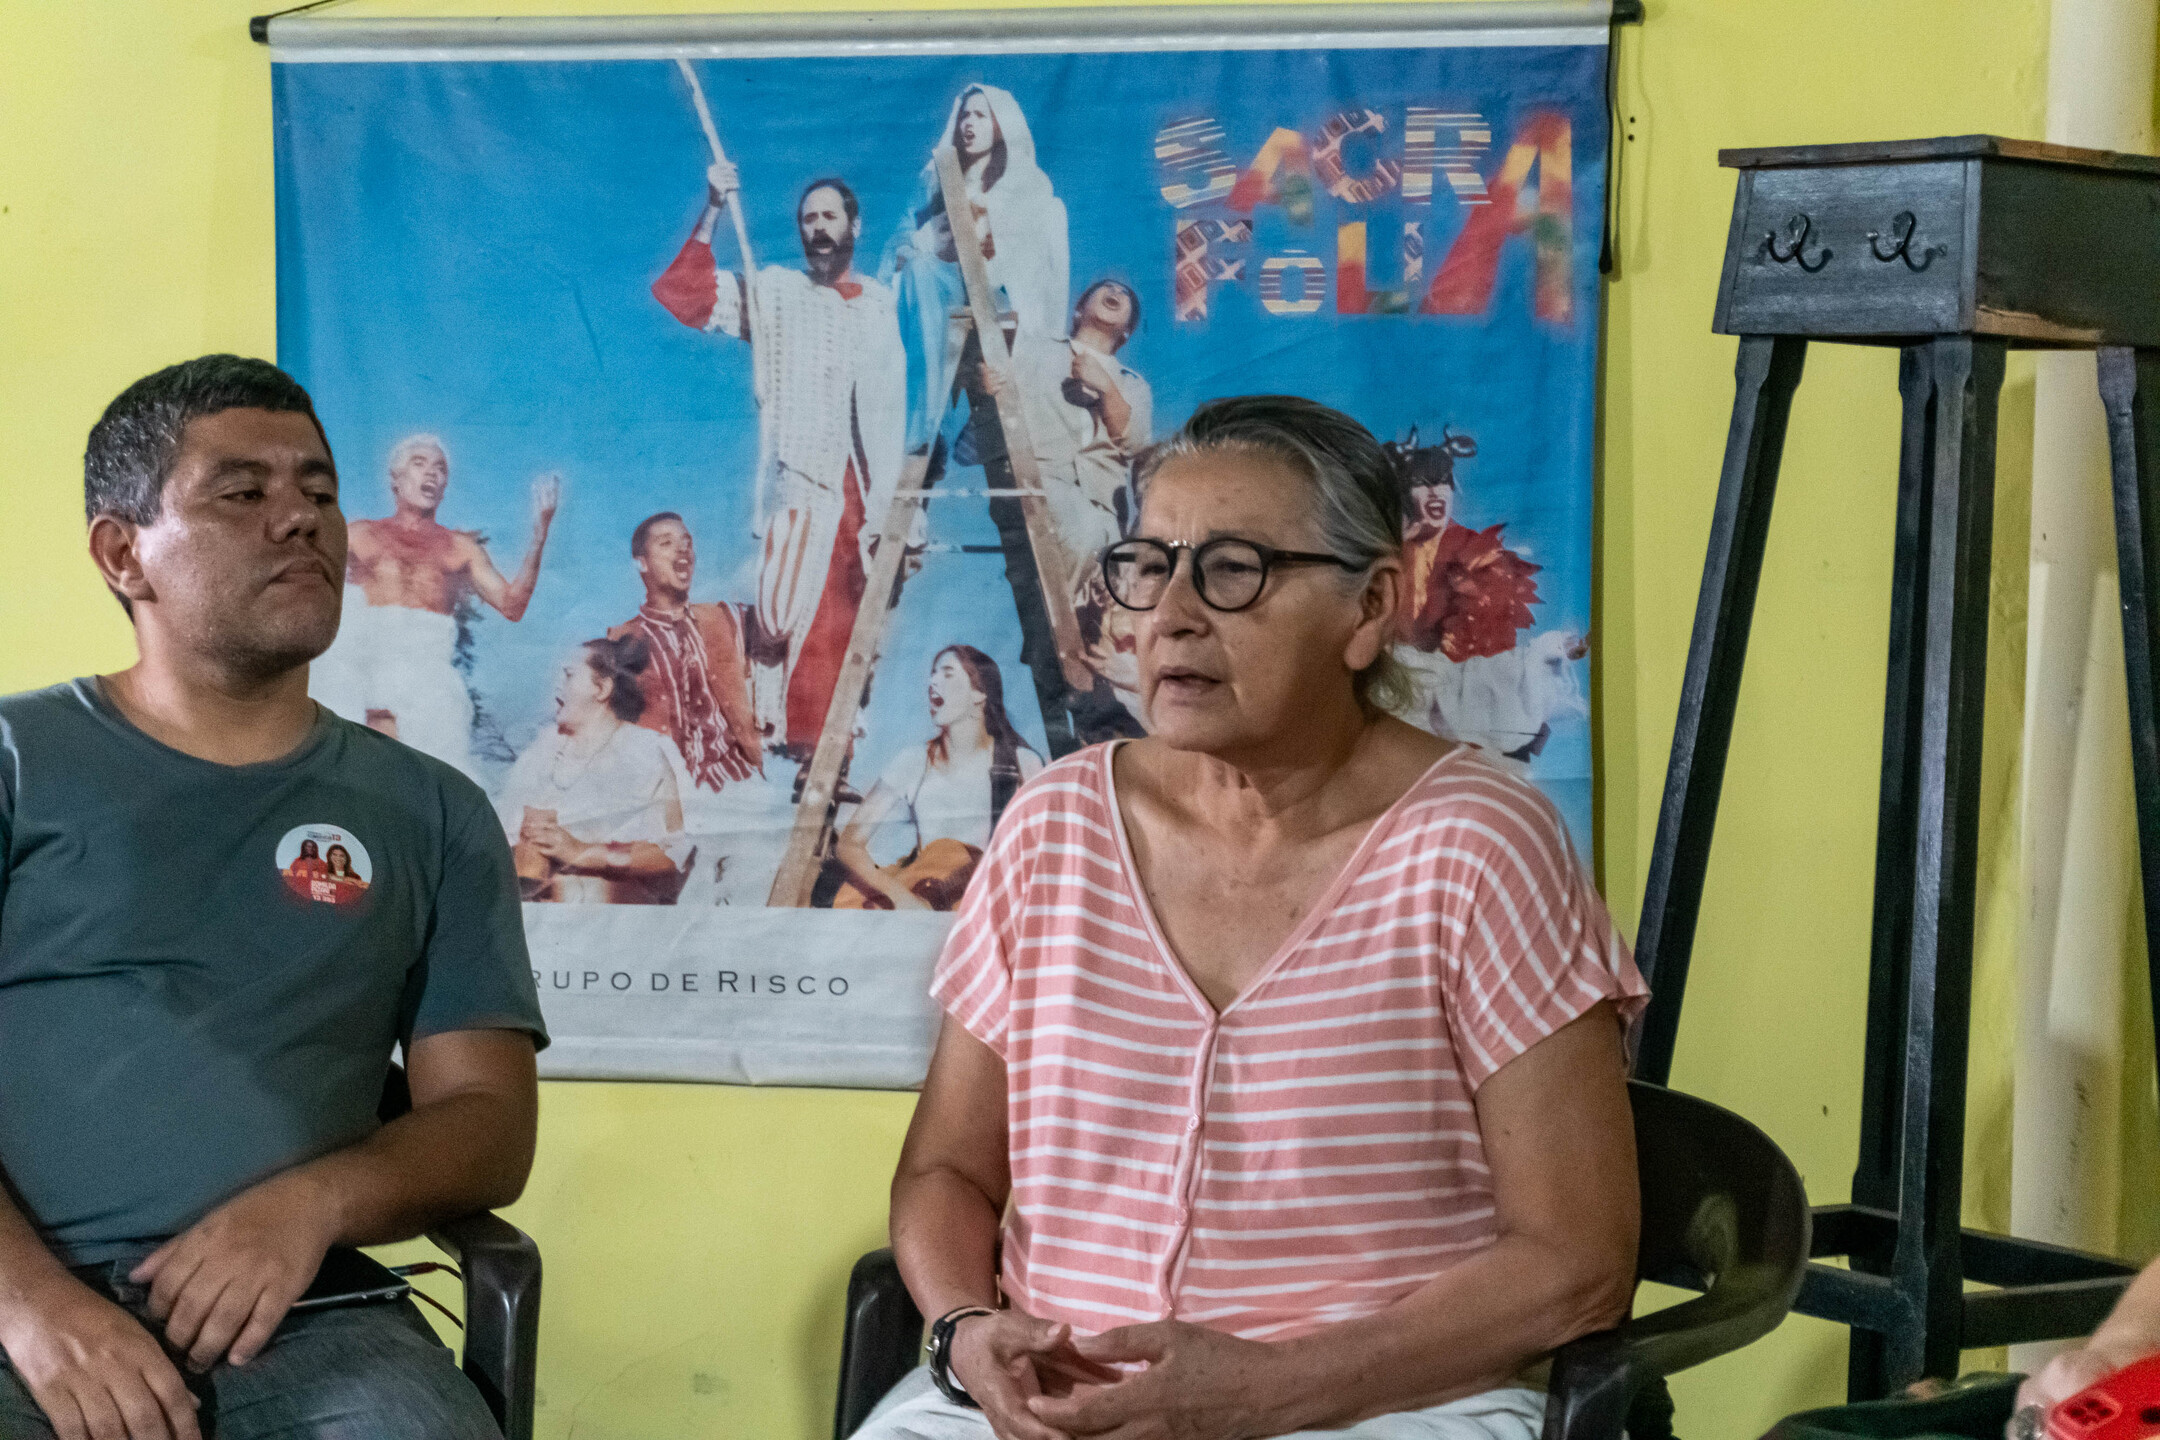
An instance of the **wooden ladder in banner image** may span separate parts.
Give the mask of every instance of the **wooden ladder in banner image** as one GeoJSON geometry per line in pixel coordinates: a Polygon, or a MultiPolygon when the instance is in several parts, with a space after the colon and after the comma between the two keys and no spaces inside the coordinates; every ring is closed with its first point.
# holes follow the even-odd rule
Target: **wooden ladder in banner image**
{"type": "MultiPolygon", "coordinates": [[[[882,639],[898,600],[907,535],[926,488],[930,456],[909,455],[879,530],[878,543],[824,724],[807,768],[786,848],[769,896],[769,907],[801,908],[810,904],[834,816],[835,794],[882,639]]],[[[1070,686],[1085,691],[1094,680],[1084,663],[1072,598],[1073,575],[1048,513],[1039,468],[1013,378],[1010,350],[994,304],[979,236],[956,154],[947,146],[937,156],[940,184],[969,301],[965,323],[971,320],[983,358],[1014,403],[993,405],[1000,421],[1061,667],[1070,686]]]]}
{"type": "Polygon", "coordinates": [[[852,741],[852,731],[901,582],[905,547],[914,512],[925,488],[930,456],[908,455],[883,521],[830,705],[796,805],[790,837],[768,899],[768,906],[798,908],[809,905],[832,815],[838,779],[852,741]]]}
{"type": "Polygon", "coordinates": [[[972,204],[968,198],[957,154],[949,145],[938,150],[937,160],[941,189],[983,362],[998,382],[1004,400],[989,401],[999,422],[1060,665],[1068,688],[1083,693],[1093,687],[1094,675],[1082,659],[1083,650],[1072,602],[1074,578],[1068,554],[1051,518],[1008,343],[994,300],[972,204]]]}

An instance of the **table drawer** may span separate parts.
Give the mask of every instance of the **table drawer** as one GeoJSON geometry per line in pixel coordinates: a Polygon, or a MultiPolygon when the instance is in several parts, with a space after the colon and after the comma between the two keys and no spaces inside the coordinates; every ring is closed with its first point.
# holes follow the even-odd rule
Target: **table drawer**
{"type": "Polygon", "coordinates": [[[1731,334],[1894,335],[1951,333],[1969,326],[1971,261],[1967,214],[1975,196],[1969,161],[1743,170],[1715,329],[1731,334]]]}

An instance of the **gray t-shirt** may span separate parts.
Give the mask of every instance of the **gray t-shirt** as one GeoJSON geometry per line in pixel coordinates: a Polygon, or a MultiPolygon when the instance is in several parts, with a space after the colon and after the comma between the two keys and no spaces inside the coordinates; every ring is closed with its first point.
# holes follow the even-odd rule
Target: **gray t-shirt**
{"type": "Polygon", "coordinates": [[[72,1265],[122,1258],[156,1245],[255,1181],[370,1135],[394,1043],[458,1029],[519,1029],[546,1043],[521,924],[517,887],[503,833],[482,791],[451,767],[325,711],[294,753],[271,763],[230,767],[191,757],[155,741],[123,718],[92,679],[61,686],[0,698],[0,1169],[45,1239],[72,1265]]]}

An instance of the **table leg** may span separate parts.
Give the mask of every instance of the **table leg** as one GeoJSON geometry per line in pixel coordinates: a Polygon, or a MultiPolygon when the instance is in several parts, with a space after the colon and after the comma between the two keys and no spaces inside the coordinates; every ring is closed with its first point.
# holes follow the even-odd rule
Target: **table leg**
{"type": "Polygon", "coordinates": [[[1665,1084],[1670,1067],[1792,394],[1801,377],[1806,341],[1797,337],[1748,336],[1741,338],[1736,366],[1736,394],[1642,913],[1635,956],[1654,993],[1638,1030],[1634,1074],[1653,1083],[1665,1084]]]}
{"type": "Polygon", "coordinates": [[[1935,404],[1925,606],[1913,841],[1910,862],[1911,905],[1898,1235],[1892,1277],[1914,1307],[1915,1325],[1886,1337],[1882,1381],[1897,1387],[1924,1376],[1955,1377],[1962,1332],[1961,1216],[1964,1113],[1992,527],[1996,409],[2007,347],[2000,339],[1953,336],[1930,341],[1935,404]]]}
{"type": "Polygon", "coordinates": [[[2099,380],[2109,433],[2130,717],[2130,731],[2151,995],[2156,1033],[2160,1033],[2160,717],[2156,717],[2156,685],[2160,685],[2160,412],[2160,349],[2109,347],[2098,351],[2099,380]]]}
{"type": "MultiPolygon", "coordinates": [[[[1915,775],[1919,762],[1923,645],[1926,615],[1932,458],[1935,440],[1935,383],[1929,343],[1907,346],[1901,351],[1899,384],[1903,407],[1878,824],[1866,1044],[1858,1158],[1851,1191],[1852,1203],[1895,1211],[1898,1207],[1909,947],[1912,910],[1909,876],[1913,852],[1915,775]]],[[[1855,1329],[1851,1336],[1847,1382],[1853,1395],[1883,1393],[1884,1344],[1880,1333],[1855,1329]]],[[[1855,1251],[1848,1260],[1854,1270],[1888,1274],[1894,1257],[1890,1246],[1855,1251]]]]}

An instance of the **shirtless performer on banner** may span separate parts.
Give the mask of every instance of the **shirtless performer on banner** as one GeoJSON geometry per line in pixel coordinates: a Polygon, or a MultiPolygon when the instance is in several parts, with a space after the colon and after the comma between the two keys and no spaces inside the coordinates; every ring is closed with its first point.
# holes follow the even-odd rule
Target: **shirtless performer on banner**
{"type": "Polygon", "coordinates": [[[754,632],[746,638],[758,724],[772,747],[806,762],[823,729],[866,583],[867,561],[900,476],[906,428],[906,366],[892,292],[852,267],[861,227],[857,197],[838,177],[813,180],[800,195],[795,214],[805,267],[762,266],[750,296],[740,273],[719,269],[709,242],[717,217],[739,192],[739,171],[724,159],[708,168],[709,199],[697,231],[652,288],[656,300],[685,325],[750,341],[760,423],[753,526],[760,549],[754,632]]]}
{"type": "Polygon", "coordinates": [[[389,473],[395,511],[388,518],[351,521],[343,616],[336,642],[310,669],[310,692],[317,701],[346,718],[367,724],[468,773],[473,770],[470,743],[474,704],[453,659],[458,634],[454,611],[470,593],[514,623],[522,617],[533,595],[548,534],[560,499],[560,477],[545,475],[532,484],[534,518],[532,542],[514,579],[503,578],[476,533],[445,527],[435,519],[449,484],[449,461],[439,438],[423,434],[407,437],[391,449],[389,473]]]}

